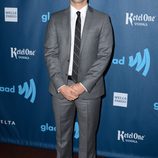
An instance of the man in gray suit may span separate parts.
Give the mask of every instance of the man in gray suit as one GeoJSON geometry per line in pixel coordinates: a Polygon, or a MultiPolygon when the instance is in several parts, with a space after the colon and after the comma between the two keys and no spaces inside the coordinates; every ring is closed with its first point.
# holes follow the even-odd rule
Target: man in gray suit
{"type": "Polygon", "coordinates": [[[112,52],[113,43],[112,30],[109,18],[106,14],[97,11],[89,6],[87,0],[70,0],[70,7],[66,9],[53,14],[49,22],[46,35],[45,48],[45,56],[50,78],[50,83],[49,90],[52,95],[54,113],[57,131],[56,133],[57,147],[57,158],[72,158],[72,138],[74,121],[76,110],[77,112],[79,127],[79,158],[96,158],[95,145],[96,132],[99,118],[101,96],[104,95],[104,79],[103,72],[107,69],[112,52]]]}

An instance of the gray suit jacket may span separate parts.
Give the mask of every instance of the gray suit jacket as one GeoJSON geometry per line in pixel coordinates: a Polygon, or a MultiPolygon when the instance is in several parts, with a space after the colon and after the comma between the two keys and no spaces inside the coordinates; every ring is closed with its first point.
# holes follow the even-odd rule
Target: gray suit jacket
{"type": "MultiPolygon", "coordinates": [[[[87,88],[88,92],[84,92],[80,97],[84,99],[89,99],[98,97],[104,95],[104,83],[103,72],[107,69],[110,59],[112,53],[113,39],[112,30],[109,18],[106,14],[101,13],[90,7],[88,7],[86,18],[83,30],[81,44],[80,61],[79,72],[78,76],[81,83],[87,88]]],[[[47,65],[50,78],[50,83],[49,90],[51,94],[56,96],[62,99],[62,95],[56,90],[63,85],[67,85],[68,79],[68,74],[67,76],[68,71],[70,55],[71,41],[70,15],[70,14],[70,8],[66,9],[53,14],[49,22],[46,35],[45,46],[45,57],[47,65]]]]}

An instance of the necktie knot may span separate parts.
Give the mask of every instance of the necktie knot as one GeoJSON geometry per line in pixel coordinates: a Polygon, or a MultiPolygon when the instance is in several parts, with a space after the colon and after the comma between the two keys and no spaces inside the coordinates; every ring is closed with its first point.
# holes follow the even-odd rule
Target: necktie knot
{"type": "Polygon", "coordinates": [[[79,18],[81,12],[79,11],[76,12],[76,13],[79,18]]]}

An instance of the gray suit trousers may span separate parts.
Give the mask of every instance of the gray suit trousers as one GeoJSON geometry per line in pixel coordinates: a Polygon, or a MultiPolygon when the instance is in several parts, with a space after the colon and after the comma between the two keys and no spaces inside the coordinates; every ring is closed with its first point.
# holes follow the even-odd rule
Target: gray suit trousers
{"type": "Polygon", "coordinates": [[[65,99],[61,99],[54,97],[53,98],[53,107],[57,132],[56,130],[57,151],[57,158],[72,158],[72,140],[75,114],[77,110],[77,114],[79,125],[79,158],[95,158],[96,156],[95,146],[96,136],[96,132],[98,124],[100,108],[100,104],[101,98],[84,100],[79,98],[74,101],[69,101],[65,99]]]}

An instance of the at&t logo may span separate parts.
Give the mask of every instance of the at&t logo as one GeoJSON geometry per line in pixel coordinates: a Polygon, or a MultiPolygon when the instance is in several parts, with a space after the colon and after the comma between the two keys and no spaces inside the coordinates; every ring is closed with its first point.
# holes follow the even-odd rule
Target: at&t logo
{"type": "Polygon", "coordinates": [[[119,141],[133,143],[138,143],[138,141],[144,141],[145,135],[141,135],[137,133],[131,132],[132,133],[127,133],[123,131],[119,130],[118,129],[117,138],[118,142],[119,141]]]}
{"type": "MultiPolygon", "coordinates": [[[[131,68],[135,67],[135,71],[139,72],[142,71],[142,75],[145,77],[146,77],[149,71],[150,67],[150,53],[148,48],[146,48],[145,50],[144,48],[144,53],[142,57],[141,52],[137,52],[135,56],[136,57],[130,56],[129,55],[128,62],[128,66],[131,68]]],[[[126,59],[124,55],[121,59],[113,59],[112,62],[114,65],[125,65],[126,63],[126,59]]]]}
{"type": "Polygon", "coordinates": [[[156,16],[152,16],[147,14],[135,14],[131,12],[132,13],[128,13],[127,11],[126,16],[125,24],[127,25],[136,26],[148,26],[149,23],[155,22],[156,16]]]}
{"type": "Polygon", "coordinates": [[[29,85],[27,82],[24,82],[23,87],[22,85],[18,85],[17,89],[19,90],[17,90],[16,91],[16,87],[15,85],[14,85],[10,87],[5,87],[7,86],[3,87],[5,86],[0,86],[0,93],[16,93],[16,92],[17,91],[17,92],[19,95],[24,95],[24,98],[28,100],[30,100],[31,103],[34,103],[36,96],[36,87],[35,83],[33,79],[30,79],[29,85]]]}

